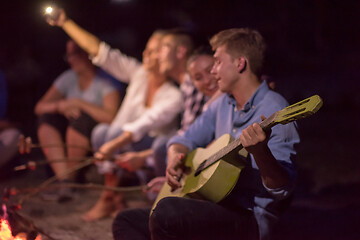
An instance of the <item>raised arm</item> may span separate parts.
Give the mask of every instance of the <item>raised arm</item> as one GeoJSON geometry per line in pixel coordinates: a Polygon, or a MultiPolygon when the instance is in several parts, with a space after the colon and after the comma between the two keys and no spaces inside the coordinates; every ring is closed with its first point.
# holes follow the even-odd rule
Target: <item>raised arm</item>
{"type": "Polygon", "coordinates": [[[58,9],[59,13],[59,17],[55,20],[48,18],[47,21],[50,25],[55,26],[61,27],[75,42],[89,54],[92,56],[97,56],[97,55],[99,51],[100,40],[95,36],[79,26],[74,21],[67,17],[66,13],[65,13],[64,9],[58,9]]]}
{"type": "Polygon", "coordinates": [[[124,82],[129,83],[134,75],[139,69],[141,66],[141,62],[136,59],[136,58],[125,55],[121,51],[117,49],[113,49],[107,44],[92,34],[88,32],[75,23],[74,21],[67,17],[65,12],[63,9],[59,9],[59,17],[55,20],[47,17],[47,22],[51,25],[60,27],[83,49],[92,57],[92,63],[100,67],[104,70],[112,75],[120,81],[124,82]]]}

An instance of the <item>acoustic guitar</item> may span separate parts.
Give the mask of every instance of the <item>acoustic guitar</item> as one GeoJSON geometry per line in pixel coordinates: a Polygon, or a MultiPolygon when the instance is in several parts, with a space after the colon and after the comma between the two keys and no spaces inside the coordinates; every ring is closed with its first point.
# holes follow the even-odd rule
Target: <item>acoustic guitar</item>
{"type": "MultiPolygon", "coordinates": [[[[206,148],[198,148],[190,152],[186,157],[184,166],[190,170],[181,177],[180,182],[182,187],[173,191],[169,185],[165,183],[155,201],[152,207],[152,211],[158,202],[163,198],[172,196],[179,197],[187,197],[208,200],[216,203],[226,197],[233,189],[237,181],[244,166],[244,161],[241,159],[246,159],[247,153],[241,143],[239,138],[235,139],[229,134],[224,134],[210,145],[206,148]]],[[[315,95],[276,112],[266,119],[259,124],[265,132],[269,129],[278,124],[286,124],[312,115],[320,109],[323,103],[321,98],[317,95],[315,95]]]]}

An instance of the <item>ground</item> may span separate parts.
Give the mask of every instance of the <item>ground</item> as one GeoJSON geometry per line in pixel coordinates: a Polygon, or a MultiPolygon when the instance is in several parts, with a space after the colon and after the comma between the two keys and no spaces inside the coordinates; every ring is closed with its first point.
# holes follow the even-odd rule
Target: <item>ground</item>
{"type": "MultiPolygon", "coordinates": [[[[54,239],[65,240],[108,240],[112,239],[111,228],[112,218],[107,218],[92,222],[84,222],[81,217],[95,202],[99,198],[100,191],[95,189],[81,189],[76,192],[74,200],[62,203],[55,201],[44,201],[39,193],[26,199],[22,202],[22,209],[17,213],[29,220],[39,229],[43,231],[54,239]]],[[[46,174],[44,168],[40,168],[36,171],[23,173],[16,176],[16,178],[1,182],[0,185],[2,190],[6,186],[21,188],[33,187],[42,182],[46,174]]],[[[140,191],[130,192],[125,194],[128,201],[129,207],[139,207],[150,206],[146,196],[140,191]]],[[[10,198],[8,205],[16,204],[24,195],[20,194],[10,198]]],[[[42,240],[51,240],[43,234],[42,240]]]]}
{"type": "MultiPolygon", "coordinates": [[[[303,192],[300,187],[295,191],[294,198],[290,207],[282,217],[276,229],[273,240],[291,239],[294,240],[310,239],[323,240],[339,239],[346,240],[353,240],[360,239],[360,231],[357,231],[357,225],[360,221],[360,184],[348,184],[329,187],[323,189],[317,193],[303,192]]],[[[24,207],[18,212],[23,216],[32,221],[34,225],[49,235],[54,239],[65,240],[112,240],[111,230],[112,218],[108,218],[93,222],[85,222],[79,217],[93,205],[100,193],[98,190],[88,189],[79,192],[74,200],[60,204],[54,201],[44,201],[37,195],[31,197],[25,200],[22,205],[24,207]]],[[[31,172],[23,173],[10,180],[1,182],[1,186],[21,187],[34,186],[34,183],[40,183],[44,176],[40,174],[38,169],[38,172],[31,172]]],[[[149,206],[143,193],[139,191],[127,195],[130,207],[145,206],[149,206]]],[[[10,197],[10,202],[16,202],[22,195],[10,197]]],[[[51,239],[43,235],[43,240],[51,239]]]]}

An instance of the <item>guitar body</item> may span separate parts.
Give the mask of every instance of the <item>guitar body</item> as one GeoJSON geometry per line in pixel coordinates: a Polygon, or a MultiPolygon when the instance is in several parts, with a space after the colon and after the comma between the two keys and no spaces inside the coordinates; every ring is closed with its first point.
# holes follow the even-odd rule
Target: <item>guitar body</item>
{"type": "Polygon", "coordinates": [[[170,187],[166,182],[164,185],[155,201],[153,208],[154,209],[158,201],[159,201],[163,198],[172,196],[179,197],[188,197],[207,200],[214,202],[218,202],[227,196],[234,187],[238,179],[243,165],[239,155],[236,159],[221,159],[203,171],[197,176],[195,178],[194,173],[195,169],[204,161],[230,143],[233,139],[230,134],[225,134],[217,139],[207,148],[197,148],[188,154],[185,161],[185,166],[191,170],[183,175],[180,181],[182,186],[182,188],[175,190],[177,191],[172,192],[170,187]]]}

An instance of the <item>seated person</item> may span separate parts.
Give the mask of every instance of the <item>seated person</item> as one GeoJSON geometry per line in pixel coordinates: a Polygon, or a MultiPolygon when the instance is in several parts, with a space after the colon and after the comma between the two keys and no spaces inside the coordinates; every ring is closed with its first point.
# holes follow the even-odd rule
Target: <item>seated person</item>
{"type": "MultiPolygon", "coordinates": [[[[194,61],[201,54],[201,58],[205,58],[204,65],[211,64],[213,62],[210,48],[200,48],[191,56],[193,45],[191,37],[185,32],[177,30],[169,30],[162,39],[160,48],[159,65],[161,71],[179,84],[183,97],[181,120],[180,128],[177,132],[183,133],[202,111],[205,103],[217,89],[214,85],[215,79],[204,72],[209,70],[201,66],[197,71],[204,71],[196,74],[204,74],[204,80],[200,79],[194,84],[187,70],[187,66],[194,61]]],[[[165,173],[166,143],[176,132],[172,132],[169,134],[160,136],[154,140],[151,148],[140,152],[128,152],[123,156],[128,165],[133,165],[137,162],[145,162],[155,163],[156,176],[164,176],[165,173]]]]}
{"type": "Polygon", "coordinates": [[[269,239],[271,231],[279,216],[288,204],[288,200],[295,183],[295,167],[293,163],[296,154],[295,145],[300,142],[295,123],[275,126],[268,132],[264,132],[258,122],[271,114],[288,106],[286,100],[280,95],[269,88],[266,82],[260,80],[265,49],[265,43],[260,33],[255,30],[242,28],[223,30],[209,40],[214,50],[215,63],[211,71],[217,80],[221,91],[225,93],[215,100],[202,115],[197,118],[184,135],[178,135],[170,139],[168,143],[168,161],[166,173],[166,180],[170,187],[175,190],[181,187],[181,179],[184,173],[183,165],[184,157],[192,150],[198,147],[205,147],[211,142],[224,134],[229,134],[240,140],[243,147],[249,154],[243,162],[244,166],[233,190],[219,203],[190,198],[172,197],[165,197],[158,202],[150,216],[150,209],[129,209],[118,214],[113,225],[113,233],[114,239],[257,239],[269,239]]]}
{"type": "MultiPolygon", "coordinates": [[[[120,101],[120,94],[107,79],[99,77],[96,73],[97,69],[90,61],[87,54],[78,47],[74,41],[68,40],[66,47],[66,58],[71,68],[63,73],[58,77],[50,88],[38,102],[35,107],[35,112],[39,117],[38,138],[41,145],[55,145],[60,147],[55,147],[43,148],[44,153],[48,161],[68,158],[73,160],[77,159],[81,160],[85,157],[90,149],[90,140],[92,129],[99,123],[110,123],[113,119],[119,107],[120,101]],[[66,152],[63,146],[62,147],[65,138],[66,146],[66,152]]],[[[64,161],[50,164],[58,180],[63,181],[71,180],[72,176],[67,175],[66,171],[77,163],[73,161],[64,161]]]]}
{"type": "Polygon", "coordinates": [[[160,71],[176,82],[179,86],[183,96],[183,111],[181,117],[181,124],[178,133],[183,133],[197,117],[201,114],[203,105],[209,99],[203,93],[197,90],[187,71],[187,62],[193,51],[193,41],[190,35],[186,32],[179,29],[175,29],[169,31],[164,37],[161,42],[161,45],[159,53],[160,71]]]}
{"type": "MultiPolygon", "coordinates": [[[[159,73],[158,50],[163,33],[159,31],[155,32],[150,38],[143,53],[143,59],[142,63],[136,59],[128,56],[102,42],[95,36],[83,29],[65,15],[65,11],[61,9],[57,20],[49,20],[50,24],[59,26],[85,50],[92,56],[93,63],[99,66],[115,77],[127,81],[129,85],[123,102],[115,118],[111,124],[99,124],[92,132],[92,145],[96,152],[95,157],[102,159],[108,159],[115,156],[115,161],[121,168],[117,176],[114,164],[99,164],[102,171],[105,175],[105,186],[117,186],[120,182],[120,177],[124,175],[124,169],[132,171],[127,161],[125,161],[123,155],[116,156],[116,154],[131,151],[141,151],[150,147],[154,137],[170,134],[178,127],[178,115],[181,110],[181,94],[178,88],[163,74],[159,73]]],[[[99,199],[92,209],[83,216],[83,220],[90,221],[108,216],[114,211],[120,210],[123,206],[122,196],[111,191],[103,191],[99,199]]]]}
{"type": "MultiPolygon", "coordinates": [[[[207,97],[206,99],[208,99],[203,106],[202,112],[206,111],[211,102],[218,98],[222,93],[219,89],[215,76],[211,74],[211,70],[214,63],[213,52],[209,46],[201,46],[197,48],[189,58],[187,62],[187,71],[196,89],[207,97]]],[[[166,180],[165,177],[157,177],[149,182],[148,185],[150,192],[158,193],[166,180]]]]}
{"type": "Polygon", "coordinates": [[[6,118],[7,106],[7,89],[6,80],[4,75],[0,70],[0,157],[1,155],[0,162],[0,168],[10,161],[15,155],[18,149],[17,145],[20,134],[20,132],[16,126],[10,121],[6,118]]]}
{"type": "MultiPolygon", "coordinates": [[[[222,92],[218,90],[217,80],[210,72],[214,62],[210,46],[201,46],[193,52],[187,61],[187,72],[193,84],[188,83],[184,83],[188,86],[188,90],[192,85],[197,90],[196,94],[186,95],[184,97],[184,102],[187,102],[189,98],[196,97],[191,101],[195,102],[199,97],[203,100],[198,103],[204,109],[196,112],[200,112],[205,111],[208,105],[214,100],[222,94],[222,92]],[[206,97],[201,97],[202,95],[206,97]]],[[[172,136],[168,135],[156,140],[153,143],[152,148],[137,152],[128,152],[117,156],[118,159],[123,158],[124,165],[133,170],[136,169],[135,165],[139,165],[139,162],[145,162],[157,161],[153,159],[162,159],[166,158],[166,148],[165,153],[161,154],[159,153],[162,149],[163,144],[165,149],[166,141],[172,136]],[[159,156],[153,156],[155,155],[161,155],[159,156]]],[[[158,166],[156,176],[165,176],[165,166],[158,166]]],[[[158,183],[162,182],[161,187],[165,180],[165,178],[157,177],[154,181],[158,183]],[[163,181],[159,180],[163,179],[163,181]]],[[[193,110],[188,108],[193,105],[188,104],[183,111],[190,112],[193,110]]],[[[153,186],[153,180],[149,182],[149,186],[153,186]]],[[[196,119],[199,113],[195,114],[194,111],[193,115],[196,119]]],[[[166,164],[163,160],[162,164],[166,164]]],[[[183,129],[179,131],[185,131],[183,129]]],[[[155,189],[151,190],[155,192],[155,189]]]]}
{"type": "Polygon", "coordinates": [[[209,46],[202,46],[197,48],[187,61],[187,71],[197,90],[203,94],[207,97],[206,102],[202,108],[202,112],[205,112],[210,104],[223,93],[219,89],[218,85],[217,80],[214,75],[211,74],[211,70],[214,64],[213,52],[209,46]]]}

